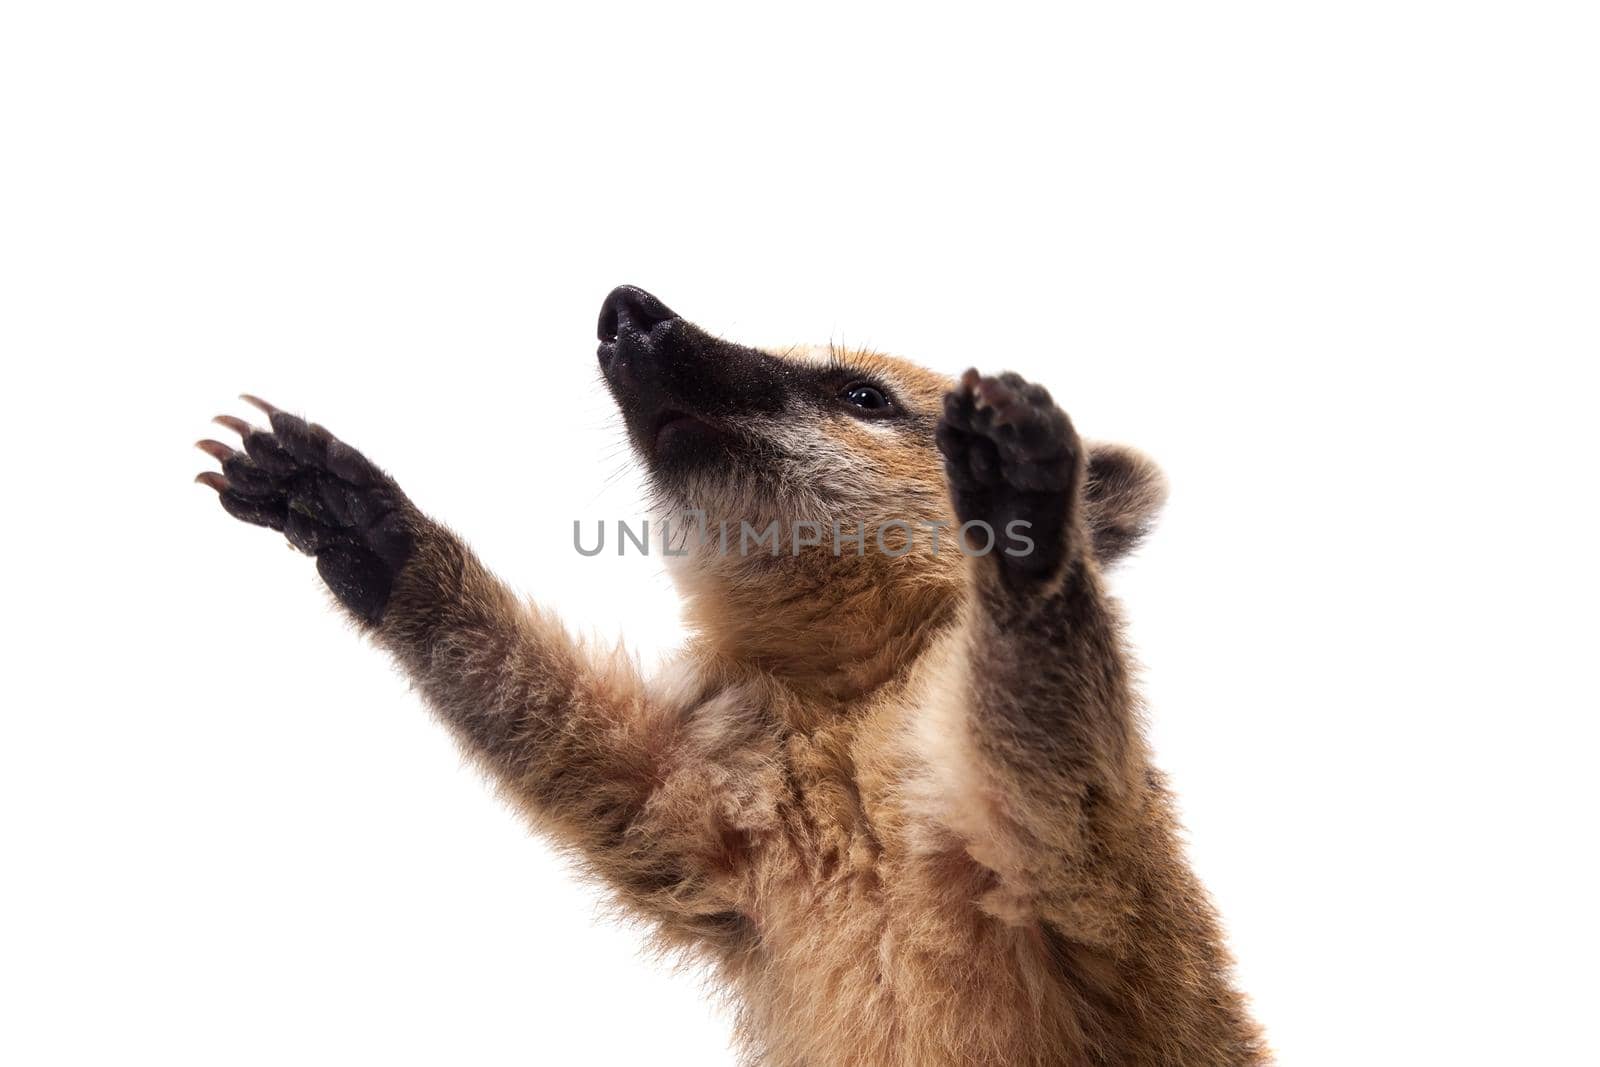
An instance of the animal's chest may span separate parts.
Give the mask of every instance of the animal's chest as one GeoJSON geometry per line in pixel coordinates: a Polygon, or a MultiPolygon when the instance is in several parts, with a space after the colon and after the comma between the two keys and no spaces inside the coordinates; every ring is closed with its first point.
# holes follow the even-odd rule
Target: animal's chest
{"type": "Polygon", "coordinates": [[[792,762],[776,833],[752,869],[750,909],[759,931],[761,963],[746,986],[751,1008],[806,1055],[794,1062],[944,1062],[940,1059],[905,1059],[914,1051],[933,1056],[923,1039],[942,1034],[946,1050],[953,1034],[987,1031],[983,1039],[992,1049],[1018,1036],[1037,1004],[1026,988],[1037,981],[1038,944],[1029,932],[997,923],[976,907],[989,877],[961,850],[938,847],[897,792],[857,777],[844,762],[811,759],[792,762]],[[847,1056],[829,1060],[832,1035],[852,1034],[847,1056]],[[988,1005],[984,1019],[967,1018],[975,994],[988,1005]]]}

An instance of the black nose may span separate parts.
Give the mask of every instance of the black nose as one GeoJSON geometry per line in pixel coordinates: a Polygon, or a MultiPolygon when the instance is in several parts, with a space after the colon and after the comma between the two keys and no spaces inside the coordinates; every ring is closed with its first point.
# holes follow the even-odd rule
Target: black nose
{"type": "Polygon", "coordinates": [[[600,342],[611,343],[631,333],[647,334],[657,325],[678,318],[674,312],[653,295],[637,287],[625,285],[613,289],[603,302],[598,321],[597,332],[600,342]]]}

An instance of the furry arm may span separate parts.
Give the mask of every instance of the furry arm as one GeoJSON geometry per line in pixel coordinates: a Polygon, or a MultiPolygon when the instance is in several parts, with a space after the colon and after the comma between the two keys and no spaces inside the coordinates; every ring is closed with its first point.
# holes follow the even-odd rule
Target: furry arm
{"type": "Polygon", "coordinates": [[[272,421],[268,431],[225,417],[219,420],[242,435],[244,453],[210,440],[200,446],[222,463],[222,472],[200,475],[235,518],[281,531],[293,545],[316,558],[319,572],[340,603],[399,662],[425,700],[512,801],[617,894],[624,905],[662,923],[666,934],[723,940],[738,935],[741,921],[712,882],[726,845],[709,820],[696,824],[658,814],[663,788],[682,794],[682,723],[649,701],[631,661],[622,656],[596,657],[575,643],[557,622],[518,597],[486,569],[459,538],[415,508],[388,475],[317,425],[257,401],[272,421]]]}
{"type": "Polygon", "coordinates": [[[1144,763],[1128,669],[1112,604],[1104,593],[1083,500],[1086,469],[1085,451],[1066,416],[1042,388],[1011,375],[985,379],[969,371],[948,401],[939,434],[956,511],[963,522],[982,520],[999,530],[1016,521],[1026,521],[1034,551],[1017,557],[998,553],[968,560],[969,586],[946,679],[944,710],[931,725],[949,789],[951,820],[975,857],[999,876],[989,907],[1018,922],[1042,914],[1090,941],[1115,940],[1119,880],[1104,869],[1105,847],[1141,802],[1144,763]]]}

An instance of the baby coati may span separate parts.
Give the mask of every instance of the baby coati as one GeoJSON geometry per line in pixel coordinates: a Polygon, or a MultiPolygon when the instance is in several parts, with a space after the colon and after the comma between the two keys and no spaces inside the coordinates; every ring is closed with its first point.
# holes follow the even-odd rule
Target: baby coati
{"type": "Polygon", "coordinates": [[[1170,797],[1149,759],[1116,609],[1101,573],[1138,542],[1165,496],[1160,472],[1134,450],[1084,443],[1045,390],[1014,375],[946,377],[880,354],[826,349],[755,350],[711,337],[638,288],[619,287],[603,302],[598,365],[647,472],[658,515],[782,532],[746,552],[713,536],[675,537],[668,563],[683,594],[693,639],[674,663],[645,678],[628,656],[588,649],[493,576],[459,538],[420,511],[385,472],[323,428],[250,397],[271,429],[220,416],[244,447],[201,441],[223,470],[200,475],[234,517],[279,531],[310,556],[338,602],[406,671],[429,705],[533,825],[566,848],[666,945],[699,954],[735,996],[739,1042],[748,1062],[775,1065],[1239,1065],[1265,1062],[1264,1045],[1231,981],[1216,916],[1182,855],[1170,797]]]}

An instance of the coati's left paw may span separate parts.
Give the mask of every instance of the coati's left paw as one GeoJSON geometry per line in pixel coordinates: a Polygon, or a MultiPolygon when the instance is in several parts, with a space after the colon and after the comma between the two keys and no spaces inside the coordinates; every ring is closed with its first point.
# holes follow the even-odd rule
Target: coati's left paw
{"type": "Polygon", "coordinates": [[[363,622],[376,625],[381,619],[397,576],[412,554],[420,515],[390,476],[324,428],[248,395],[244,399],[267,414],[272,429],[260,429],[227,415],[213,420],[241,435],[244,452],[214,440],[201,440],[196,446],[221,463],[221,473],[206,471],[195,479],[217,491],[223,508],[239,520],[280,531],[296,549],[316,558],[319,574],[338,599],[363,622]]]}
{"type": "Polygon", "coordinates": [[[1084,467],[1083,448],[1070,420],[1044,389],[1011,372],[990,378],[970,368],[947,397],[935,437],[943,455],[957,517],[961,523],[984,522],[990,530],[969,535],[969,544],[978,549],[992,535],[994,555],[1007,577],[1023,585],[1052,577],[1081,545],[1072,542],[1083,534],[1076,512],[1084,467]]]}

